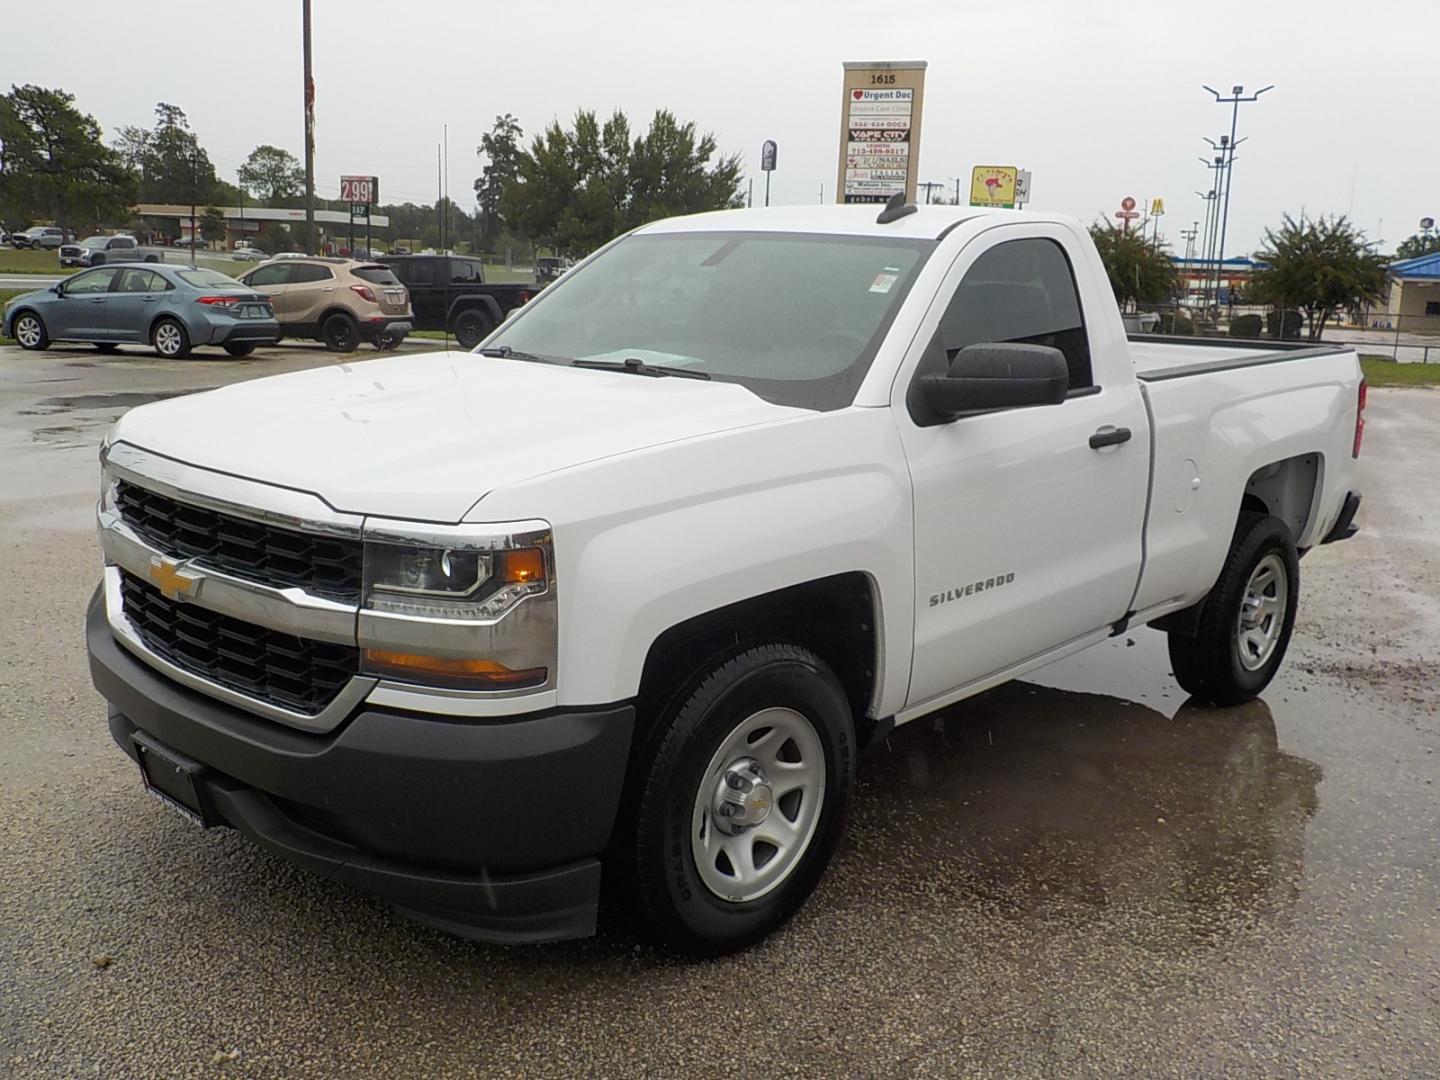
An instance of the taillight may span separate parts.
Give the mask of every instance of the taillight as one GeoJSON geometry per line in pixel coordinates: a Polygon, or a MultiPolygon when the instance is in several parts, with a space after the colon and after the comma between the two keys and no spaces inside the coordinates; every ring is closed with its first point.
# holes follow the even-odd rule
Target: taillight
{"type": "Polygon", "coordinates": [[[240,302],[239,298],[231,295],[211,295],[198,297],[195,302],[209,306],[231,307],[240,302]]]}
{"type": "Polygon", "coordinates": [[[1357,395],[1357,410],[1353,443],[1352,456],[1358,458],[1362,444],[1365,426],[1364,413],[1367,405],[1368,387],[1363,377],[1359,384],[1357,395]]]}
{"type": "Polygon", "coordinates": [[[533,294],[532,292],[525,290],[521,290],[518,294],[520,304],[525,304],[532,298],[533,294]]]}
{"type": "Polygon", "coordinates": [[[376,297],[371,289],[365,285],[351,285],[350,289],[367,301],[373,303],[377,303],[376,297]]]}

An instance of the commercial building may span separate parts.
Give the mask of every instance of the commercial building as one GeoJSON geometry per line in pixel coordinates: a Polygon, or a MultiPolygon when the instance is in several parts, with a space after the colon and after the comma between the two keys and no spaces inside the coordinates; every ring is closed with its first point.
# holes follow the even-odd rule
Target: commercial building
{"type": "Polygon", "coordinates": [[[1388,269],[1388,291],[1383,304],[1373,306],[1366,316],[1370,327],[1424,333],[1440,333],[1440,251],[1420,257],[1391,263],[1388,269]]]}
{"type": "MultiPolygon", "coordinates": [[[[247,243],[254,243],[264,225],[271,222],[279,222],[292,226],[305,224],[306,216],[305,208],[283,208],[256,206],[216,207],[225,219],[227,234],[222,248],[229,250],[247,243]]],[[[315,214],[319,244],[349,245],[350,220],[346,212],[316,209],[315,214]]],[[[138,204],[131,210],[139,218],[178,221],[181,239],[191,236],[191,209],[189,205],[159,204],[138,204]]],[[[370,222],[373,233],[388,228],[390,219],[386,215],[372,214],[370,222]]],[[[363,245],[365,222],[357,218],[354,227],[357,245],[363,245]]],[[[195,224],[198,231],[201,216],[210,207],[198,206],[196,210],[195,224]]]]}

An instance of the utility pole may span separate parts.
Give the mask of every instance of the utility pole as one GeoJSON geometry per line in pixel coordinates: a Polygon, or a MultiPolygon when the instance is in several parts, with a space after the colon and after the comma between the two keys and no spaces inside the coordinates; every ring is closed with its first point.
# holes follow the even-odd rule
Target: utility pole
{"type": "Polygon", "coordinates": [[[196,243],[197,237],[196,216],[198,193],[198,161],[199,149],[198,144],[192,150],[190,163],[191,167],[191,178],[192,182],[190,216],[191,231],[190,238],[190,263],[192,270],[196,265],[196,243]]]}
{"type": "Polygon", "coordinates": [[[1210,301],[1212,280],[1215,286],[1218,305],[1218,273],[1219,263],[1218,254],[1219,212],[1224,156],[1216,156],[1213,160],[1202,157],[1198,159],[1213,173],[1210,192],[1204,196],[1207,200],[1207,223],[1205,237],[1205,249],[1206,269],[1203,293],[1207,308],[1210,301]]]}
{"type": "MultiPolygon", "coordinates": [[[[1234,155],[1238,122],[1238,104],[1257,101],[1261,95],[1275,87],[1271,84],[1264,87],[1253,94],[1246,96],[1242,85],[1233,85],[1230,98],[1222,97],[1219,92],[1207,86],[1202,87],[1213,95],[1217,104],[1232,103],[1232,123],[1229,139],[1229,147],[1226,184],[1221,211],[1221,221],[1219,243],[1219,263],[1223,266],[1223,254],[1227,237],[1228,215],[1234,155]]],[[[1219,285],[1217,277],[1217,302],[1219,285]]]]}
{"type": "Polygon", "coordinates": [[[954,205],[958,206],[961,205],[960,200],[960,195],[962,179],[961,177],[953,178],[955,186],[955,201],[954,205]]]}
{"type": "Polygon", "coordinates": [[[314,197],[315,189],[314,166],[314,92],[312,61],[311,0],[302,0],[303,80],[306,186],[305,190],[306,232],[305,250],[308,255],[315,255],[315,214],[314,197]]]}
{"type": "Polygon", "coordinates": [[[437,143],[437,200],[436,204],[437,218],[437,228],[440,248],[443,252],[444,246],[443,207],[442,150],[441,145],[437,143]]]}
{"type": "Polygon", "coordinates": [[[449,251],[448,217],[448,122],[442,126],[443,152],[443,171],[442,236],[442,251],[449,251]]]}

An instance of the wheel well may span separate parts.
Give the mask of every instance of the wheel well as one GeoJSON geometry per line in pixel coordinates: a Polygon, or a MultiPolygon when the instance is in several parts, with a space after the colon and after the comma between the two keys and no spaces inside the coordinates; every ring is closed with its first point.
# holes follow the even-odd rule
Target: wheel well
{"type": "Polygon", "coordinates": [[[815,652],[830,666],[845,689],[858,730],[866,725],[875,685],[878,654],[877,599],[870,577],[860,572],[850,572],[799,584],[751,598],[699,615],[666,630],[651,645],[644,664],[637,704],[639,721],[643,727],[662,711],[669,697],[682,688],[702,665],[707,665],[721,654],[763,640],[781,639],[815,652]]]}
{"type": "Polygon", "coordinates": [[[146,340],[153,342],[156,327],[163,321],[170,321],[175,322],[184,328],[188,338],[189,332],[184,323],[177,315],[167,312],[163,312],[156,315],[152,320],[148,328],[146,340]]]}
{"type": "Polygon", "coordinates": [[[1310,522],[1324,457],[1317,452],[1297,456],[1272,463],[1256,470],[1247,482],[1240,510],[1271,514],[1286,524],[1297,544],[1310,522]]]}
{"type": "Polygon", "coordinates": [[[358,327],[359,321],[352,312],[345,308],[340,306],[335,306],[322,312],[315,323],[317,329],[322,328],[325,322],[335,315],[342,315],[346,317],[358,327]]]}

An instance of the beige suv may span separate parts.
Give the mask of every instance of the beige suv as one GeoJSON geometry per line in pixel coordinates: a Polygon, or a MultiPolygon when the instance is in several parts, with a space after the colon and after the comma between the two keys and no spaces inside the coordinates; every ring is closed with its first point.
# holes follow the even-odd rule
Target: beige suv
{"type": "Polygon", "coordinates": [[[328,257],[293,257],[265,262],[242,276],[239,280],[270,299],[282,336],[320,339],[332,352],[352,352],[366,341],[381,349],[396,347],[413,327],[409,293],[388,267],[376,263],[328,257]]]}

